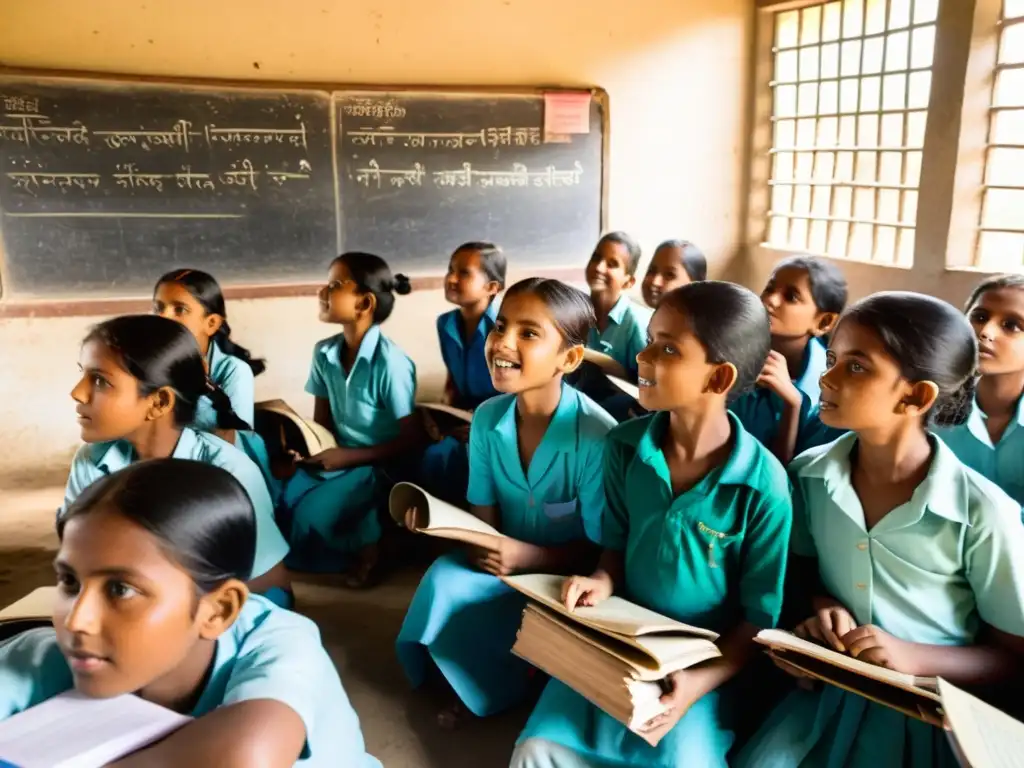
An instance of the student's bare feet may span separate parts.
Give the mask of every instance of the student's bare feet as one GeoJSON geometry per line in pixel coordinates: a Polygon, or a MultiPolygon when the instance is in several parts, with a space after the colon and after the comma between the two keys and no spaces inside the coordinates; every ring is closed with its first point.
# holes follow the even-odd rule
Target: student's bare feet
{"type": "Polygon", "coordinates": [[[358,561],[343,579],[343,586],[349,589],[366,589],[375,585],[379,579],[380,564],[378,544],[371,544],[360,551],[358,561]]]}
{"type": "Polygon", "coordinates": [[[454,730],[464,725],[466,721],[472,717],[472,713],[458,700],[450,706],[446,707],[438,712],[437,717],[437,722],[439,727],[445,730],[454,730]]]}

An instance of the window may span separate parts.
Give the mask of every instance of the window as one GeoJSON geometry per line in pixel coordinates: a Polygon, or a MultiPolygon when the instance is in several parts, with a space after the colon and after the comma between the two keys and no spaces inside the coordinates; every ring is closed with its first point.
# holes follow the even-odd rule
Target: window
{"type": "Polygon", "coordinates": [[[1000,27],[998,57],[995,69],[980,227],[975,266],[995,271],[1021,271],[1024,266],[1024,0],[1004,0],[1000,27]]]}
{"type": "Polygon", "coordinates": [[[772,89],[772,139],[767,244],[772,247],[909,267],[913,260],[914,231],[939,0],[840,0],[775,14],[772,89]]]}

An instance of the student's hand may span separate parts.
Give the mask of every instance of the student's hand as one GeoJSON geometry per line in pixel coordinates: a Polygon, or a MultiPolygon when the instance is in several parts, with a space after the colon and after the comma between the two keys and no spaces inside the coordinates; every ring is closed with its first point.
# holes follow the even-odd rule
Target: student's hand
{"type": "Polygon", "coordinates": [[[914,644],[895,637],[874,625],[865,625],[854,629],[841,636],[841,641],[852,656],[868,663],[906,674],[916,675],[920,673],[916,664],[916,655],[914,651],[914,644]]]}
{"type": "Polygon", "coordinates": [[[420,515],[418,508],[413,507],[406,510],[403,521],[405,528],[410,531],[415,532],[423,526],[424,521],[419,519],[420,515]]]}
{"type": "Polygon", "coordinates": [[[352,466],[351,458],[351,454],[345,447],[336,447],[328,449],[303,460],[301,464],[314,469],[318,469],[324,471],[336,471],[352,466]]]}
{"type": "Polygon", "coordinates": [[[577,607],[588,606],[594,606],[612,596],[613,586],[610,579],[603,579],[580,576],[571,576],[563,582],[561,598],[567,610],[572,611],[577,607]]]}
{"type": "Polygon", "coordinates": [[[815,615],[803,622],[795,628],[794,633],[798,636],[804,638],[812,638],[842,653],[847,652],[847,647],[841,639],[857,626],[855,619],[845,607],[835,601],[830,601],[819,605],[815,615]]]}
{"type": "Polygon", "coordinates": [[[800,407],[802,395],[793,383],[789,373],[785,357],[773,349],[769,354],[767,359],[757,380],[757,385],[768,389],[774,392],[788,405],[793,408],[800,407]]]}
{"type": "Polygon", "coordinates": [[[510,537],[500,537],[493,548],[475,548],[471,558],[475,565],[482,571],[498,577],[511,575],[520,570],[525,559],[525,548],[531,546],[510,537]]]}
{"type": "Polygon", "coordinates": [[[639,732],[647,740],[656,744],[678,723],[697,699],[697,695],[690,684],[689,671],[681,670],[673,673],[666,678],[664,684],[670,689],[661,697],[660,702],[668,707],[667,711],[655,717],[639,728],[639,732]]]}

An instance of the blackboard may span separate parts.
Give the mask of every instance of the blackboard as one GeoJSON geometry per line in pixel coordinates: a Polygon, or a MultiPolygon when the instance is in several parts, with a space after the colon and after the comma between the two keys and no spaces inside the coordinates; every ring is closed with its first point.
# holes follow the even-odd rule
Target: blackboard
{"type": "Polygon", "coordinates": [[[556,142],[546,142],[543,130],[543,98],[536,95],[463,95],[397,92],[393,93],[353,93],[336,96],[342,240],[345,249],[387,254],[398,268],[416,273],[425,263],[443,267],[459,240],[491,240],[503,246],[513,267],[534,267],[549,264],[584,264],[601,228],[602,148],[601,103],[590,100],[590,133],[562,136],[556,142]]]}
{"type": "Polygon", "coordinates": [[[329,94],[279,93],[93,84],[49,85],[0,80],[0,171],[0,203],[4,252],[4,294],[85,296],[145,294],[162,271],[185,264],[210,271],[226,283],[302,280],[323,269],[324,260],[336,249],[336,222],[329,94]]]}
{"type": "Polygon", "coordinates": [[[602,97],[591,99],[589,132],[560,136],[544,136],[544,94],[446,91],[287,89],[41,77],[0,74],[0,296],[5,300],[78,300],[147,296],[157,275],[183,264],[208,270],[226,286],[294,286],[322,282],[328,261],[342,249],[380,253],[396,269],[415,275],[441,275],[453,246],[466,239],[491,239],[504,246],[512,270],[581,265],[602,228],[605,105],[602,97]]]}

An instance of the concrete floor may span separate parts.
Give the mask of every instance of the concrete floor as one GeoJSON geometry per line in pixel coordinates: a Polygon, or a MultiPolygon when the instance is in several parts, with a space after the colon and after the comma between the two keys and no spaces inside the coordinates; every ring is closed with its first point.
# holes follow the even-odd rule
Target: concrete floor
{"type": "MultiPolygon", "coordinates": [[[[319,623],[325,644],[338,669],[346,689],[360,717],[369,750],[388,768],[486,768],[507,766],[514,741],[526,718],[529,708],[497,717],[467,722],[458,732],[458,738],[436,726],[435,714],[442,701],[430,692],[411,692],[394,655],[393,643],[423,567],[421,563],[394,574],[382,585],[368,592],[348,592],[330,578],[300,579],[295,586],[300,611],[319,623]]],[[[19,491],[0,490],[0,605],[6,605],[38,586],[53,584],[52,562],[57,543],[53,528],[53,515],[62,498],[62,486],[30,481],[18,483],[19,491]]]]}

